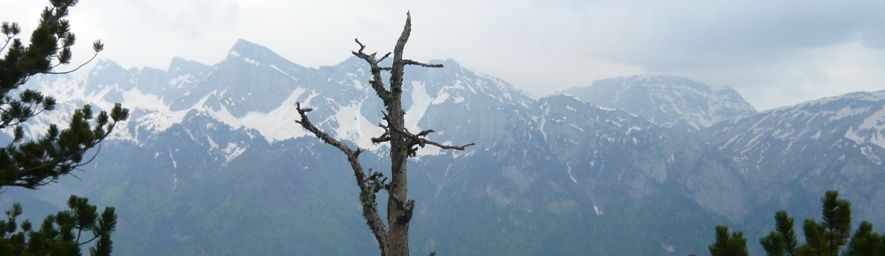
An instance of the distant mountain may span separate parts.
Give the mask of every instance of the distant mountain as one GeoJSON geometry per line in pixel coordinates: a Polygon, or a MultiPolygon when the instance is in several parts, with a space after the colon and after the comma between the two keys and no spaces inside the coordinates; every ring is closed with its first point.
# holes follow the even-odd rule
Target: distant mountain
{"type": "MultiPolygon", "coordinates": [[[[607,80],[594,84],[591,95],[610,94],[611,106],[583,98],[578,91],[535,99],[499,79],[472,70],[445,59],[443,69],[408,68],[405,79],[404,104],[408,129],[434,128],[433,139],[446,142],[474,142],[478,145],[460,153],[424,148],[410,164],[410,191],[417,203],[411,243],[415,254],[433,250],[445,255],[680,255],[705,253],[717,223],[761,234],[769,225],[774,208],[783,206],[813,216],[821,189],[836,185],[866,210],[858,210],[866,216],[885,209],[879,196],[862,197],[863,193],[876,193],[884,180],[875,174],[882,169],[873,159],[883,159],[882,92],[848,95],[757,114],[734,90],[716,89],[678,77],[632,77],[607,80]]],[[[362,157],[365,167],[386,170],[384,147],[369,142],[377,134],[382,107],[369,86],[366,65],[358,58],[349,58],[333,66],[309,68],[292,63],[259,45],[240,39],[221,62],[210,66],[175,57],[167,70],[123,68],[110,61],[100,61],[83,81],[63,76],[37,77],[27,84],[59,98],[60,108],[30,124],[32,130],[45,128],[49,123],[63,123],[74,105],[91,104],[106,108],[119,101],[132,110],[131,120],[123,124],[95,161],[77,179],[65,178],[58,184],[36,191],[10,190],[0,198],[0,202],[22,201],[26,209],[37,211],[36,216],[62,206],[68,194],[77,193],[117,208],[121,221],[115,239],[116,252],[127,255],[362,255],[376,247],[359,213],[356,188],[340,153],[304,132],[295,123],[295,101],[313,107],[313,122],[333,135],[368,150],[362,157]]]]}
{"type": "Polygon", "coordinates": [[[739,172],[747,179],[748,191],[752,191],[754,203],[761,207],[794,209],[811,209],[819,204],[819,198],[826,190],[838,190],[853,202],[853,217],[857,220],[869,220],[875,223],[885,223],[885,217],[881,213],[885,206],[885,180],[882,175],[885,170],[885,91],[872,92],[860,92],[816,100],[792,106],[779,108],[719,123],[703,131],[701,136],[712,145],[728,153],[741,166],[739,172]]]}
{"type": "Polygon", "coordinates": [[[754,114],[755,110],[733,89],[726,87],[712,87],[708,85],[681,77],[657,75],[641,75],[606,79],[594,82],[591,86],[574,88],[564,91],[588,102],[604,107],[622,109],[640,116],[662,126],[682,130],[698,130],[712,125],[726,119],[754,114]]]}

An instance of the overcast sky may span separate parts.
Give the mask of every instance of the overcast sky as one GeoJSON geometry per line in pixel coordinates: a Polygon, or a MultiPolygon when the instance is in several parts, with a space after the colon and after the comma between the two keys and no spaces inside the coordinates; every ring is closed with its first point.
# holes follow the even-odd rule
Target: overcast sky
{"type": "MultiPolygon", "coordinates": [[[[413,31],[406,55],[414,59],[453,59],[480,72],[499,77],[535,96],[543,96],[571,87],[589,85],[596,79],[635,74],[665,74],[682,76],[713,85],[734,87],[757,109],[766,109],[849,92],[885,90],[885,1],[702,1],[595,1],[589,0],[429,1],[375,1],[175,0],[83,0],[73,9],[70,19],[80,44],[74,53],[77,61],[90,55],[89,42],[100,38],[107,46],[101,56],[127,67],[152,67],[166,69],[173,55],[213,65],[222,60],[239,37],[268,47],[295,63],[313,67],[335,64],[345,59],[354,47],[353,38],[358,37],[373,50],[388,52],[402,28],[406,10],[412,10],[413,31]]],[[[0,0],[0,20],[20,22],[24,30],[32,30],[41,9],[49,1],[29,0],[0,0]]]]}

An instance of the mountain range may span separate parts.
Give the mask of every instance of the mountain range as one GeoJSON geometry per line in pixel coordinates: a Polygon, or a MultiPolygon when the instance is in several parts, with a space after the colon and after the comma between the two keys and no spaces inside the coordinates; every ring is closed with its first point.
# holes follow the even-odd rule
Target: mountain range
{"type": "MultiPolygon", "coordinates": [[[[431,61],[446,66],[441,69],[407,68],[403,95],[407,127],[412,130],[434,128],[433,139],[443,142],[474,142],[476,146],[460,153],[423,148],[410,164],[410,190],[416,202],[411,244],[415,254],[437,251],[440,255],[667,255],[705,254],[717,223],[746,231],[752,249],[761,250],[753,241],[773,229],[773,211],[787,208],[797,219],[818,218],[819,197],[827,190],[837,189],[854,203],[855,219],[885,224],[885,178],[885,91],[854,93],[758,112],[733,89],[708,85],[677,76],[645,75],[615,78],[535,99],[500,79],[464,67],[452,60],[431,61]]],[[[370,138],[378,135],[382,106],[368,85],[368,68],[359,58],[349,58],[335,65],[316,68],[300,66],[259,45],[239,39],[222,62],[210,66],[174,57],[167,70],[122,67],[109,60],[99,61],[83,80],[65,76],[34,77],[27,85],[58,98],[59,108],[28,123],[27,134],[43,131],[50,123],[63,123],[74,107],[88,103],[106,110],[116,101],[131,109],[131,118],[117,129],[85,171],[37,191],[7,190],[0,199],[4,206],[19,200],[32,220],[59,209],[71,193],[89,197],[101,205],[116,207],[120,219],[114,241],[120,255],[375,255],[375,244],[360,214],[357,189],[340,152],[304,132],[296,123],[295,101],[314,108],[313,122],[333,135],[368,151],[362,157],[365,166],[378,170],[386,169],[384,146],[372,144],[370,138]]]]}

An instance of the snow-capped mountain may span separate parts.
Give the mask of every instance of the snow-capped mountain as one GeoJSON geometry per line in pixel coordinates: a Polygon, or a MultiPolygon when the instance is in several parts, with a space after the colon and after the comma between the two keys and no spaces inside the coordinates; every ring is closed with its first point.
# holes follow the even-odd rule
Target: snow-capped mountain
{"type": "Polygon", "coordinates": [[[591,86],[574,88],[565,91],[593,104],[605,107],[622,109],[640,116],[660,125],[680,130],[696,130],[707,127],[726,119],[753,114],[755,110],[733,89],[726,87],[713,87],[705,84],[680,77],[659,75],[639,75],[613,78],[596,81],[591,86]]]}
{"type": "MultiPolygon", "coordinates": [[[[820,173],[830,173],[825,160],[807,162],[794,172],[781,171],[808,154],[823,152],[828,156],[842,155],[865,175],[882,170],[869,155],[883,157],[882,92],[845,96],[757,114],[733,89],[711,87],[681,78],[640,76],[600,81],[585,91],[534,99],[501,80],[444,59],[442,69],[408,68],[405,75],[404,104],[408,129],[435,129],[434,140],[455,143],[475,142],[476,146],[459,153],[424,148],[410,165],[410,191],[417,203],[411,248],[448,254],[568,255],[581,254],[682,255],[705,252],[713,225],[727,223],[737,227],[768,226],[772,210],[753,202],[781,193],[758,184],[774,175],[800,176],[826,166],[820,173]],[[818,138],[800,147],[798,142],[818,138]],[[781,142],[786,137],[798,143],[781,142]],[[784,154],[770,157],[775,150],[784,154]]],[[[375,247],[360,215],[356,189],[339,152],[305,133],[296,123],[295,101],[315,108],[310,117],[323,130],[370,151],[362,156],[365,166],[384,171],[384,150],[368,140],[380,134],[381,105],[369,87],[367,66],[359,58],[349,58],[335,65],[313,68],[300,66],[259,45],[239,39],[222,62],[210,65],[174,58],[167,70],[123,68],[110,61],[100,61],[82,82],[65,76],[38,77],[27,84],[59,99],[60,109],[37,119],[29,131],[38,132],[50,123],[62,123],[74,105],[93,104],[103,109],[118,101],[132,110],[130,117],[79,180],[63,179],[62,183],[42,189],[46,194],[10,192],[8,197],[47,208],[62,204],[67,193],[76,192],[117,208],[120,218],[118,249],[125,254],[179,255],[208,254],[361,255],[375,247]],[[243,247],[243,239],[254,241],[243,247]]],[[[795,179],[796,184],[840,184],[821,179],[795,179]]],[[[864,201],[873,210],[885,210],[885,205],[864,201]]],[[[882,180],[874,177],[860,187],[881,184],[882,180]]],[[[812,202],[821,194],[815,189],[809,189],[812,202]]]]}
{"type": "Polygon", "coordinates": [[[861,92],[825,98],[791,106],[765,111],[755,115],[729,120],[715,125],[703,131],[703,135],[710,144],[732,155],[735,161],[741,164],[740,172],[748,181],[750,191],[754,191],[755,201],[761,204],[772,204],[784,207],[794,207],[799,201],[811,205],[817,202],[817,197],[803,198],[807,195],[820,195],[827,190],[839,190],[855,203],[856,219],[866,219],[876,223],[885,222],[881,212],[885,207],[885,179],[881,178],[885,170],[885,91],[872,92],[861,92]]]}
{"type": "MultiPolygon", "coordinates": [[[[368,83],[368,72],[362,60],[352,57],[336,65],[315,69],[302,67],[286,60],[264,47],[240,39],[221,63],[210,66],[175,58],[167,71],[148,68],[127,70],[110,61],[100,61],[85,81],[60,80],[55,77],[38,80],[31,84],[64,102],[108,106],[113,102],[124,102],[134,113],[125,131],[114,135],[123,139],[138,141],[145,135],[161,132],[178,123],[190,112],[202,112],[233,128],[255,129],[269,142],[302,137],[307,134],[299,127],[291,125],[298,116],[293,106],[297,102],[314,107],[318,111],[312,113],[321,125],[340,137],[351,140],[364,148],[374,148],[369,139],[381,131],[376,126],[382,109],[368,83]]],[[[417,130],[426,111],[442,115],[459,115],[458,112],[506,106],[526,106],[533,100],[499,79],[479,74],[448,60],[436,61],[446,65],[445,69],[431,71],[409,67],[406,78],[410,83],[406,88],[404,100],[408,107],[407,124],[417,130]],[[434,107],[444,104],[455,109],[434,107]]],[[[493,123],[476,129],[461,128],[474,123],[481,125],[494,116],[467,116],[463,124],[450,126],[446,123],[440,124],[450,132],[457,132],[472,140],[495,140],[493,123]]],[[[480,115],[486,112],[475,111],[480,115]]]]}
{"type": "MultiPolygon", "coordinates": [[[[849,141],[855,144],[879,148],[885,148],[885,90],[876,92],[859,92],[812,101],[792,106],[779,108],[763,112],[756,115],[733,119],[719,124],[709,129],[709,136],[714,144],[721,144],[720,147],[742,152],[769,150],[771,146],[764,143],[768,141],[777,140],[789,142],[804,141],[823,141],[830,144],[842,141],[849,141]]],[[[787,144],[785,148],[775,148],[778,152],[787,153],[792,146],[787,144]]],[[[875,163],[882,163],[871,156],[869,160],[875,163]]]]}

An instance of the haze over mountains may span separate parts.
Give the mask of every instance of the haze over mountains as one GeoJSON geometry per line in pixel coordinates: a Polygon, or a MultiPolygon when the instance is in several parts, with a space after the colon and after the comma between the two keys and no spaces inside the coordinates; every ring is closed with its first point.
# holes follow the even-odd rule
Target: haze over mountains
{"type": "MultiPolygon", "coordinates": [[[[717,88],[679,77],[649,75],[607,79],[557,95],[535,99],[503,81],[445,60],[443,69],[407,69],[404,97],[409,129],[433,128],[435,140],[478,144],[464,152],[422,150],[411,164],[411,190],[417,203],[411,243],[417,254],[433,250],[443,255],[679,255],[705,253],[717,223],[746,231],[752,249],[756,238],[769,231],[774,211],[785,207],[799,219],[817,216],[819,197],[827,190],[839,190],[854,203],[855,219],[885,224],[885,174],[885,91],[853,93],[756,113],[732,88],[717,88]]],[[[115,246],[121,255],[363,255],[374,250],[375,244],[359,213],[357,190],[339,152],[308,135],[295,124],[295,101],[316,108],[311,117],[322,129],[372,152],[363,155],[364,165],[384,171],[384,151],[368,140],[380,133],[381,106],[368,84],[367,65],[352,57],[332,67],[306,68],[283,58],[264,47],[240,39],[221,63],[210,65],[174,58],[167,70],[123,68],[110,61],[100,61],[83,81],[60,76],[34,78],[28,85],[58,97],[61,107],[51,114],[42,116],[31,127],[36,130],[61,120],[74,105],[93,104],[105,109],[113,102],[121,102],[133,112],[129,121],[118,129],[86,172],[34,193],[9,189],[2,202],[21,201],[36,219],[62,205],[69,194],[76,193],[117,208],[120,217],[115,246]]]]}

